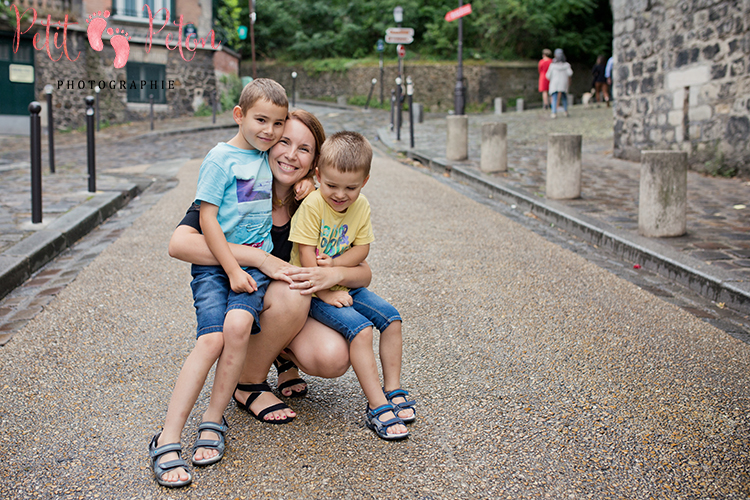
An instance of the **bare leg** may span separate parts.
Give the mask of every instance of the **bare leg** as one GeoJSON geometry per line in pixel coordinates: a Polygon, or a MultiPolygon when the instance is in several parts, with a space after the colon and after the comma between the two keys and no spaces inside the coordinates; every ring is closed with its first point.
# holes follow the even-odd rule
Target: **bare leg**
{"type": "MultiPolygon", "coordinates": [[[[247,357],[238,381],[243,384],[259,384],[265,381],[273,361],[282,350],[301,329],[308,314],[310,297],[301,295],[298,291],[289,289],[288,284],[275,280],[269,285],[264,300],[264,310],[260,316],[261,333],[250,337],[247,346],[247,357]]],[[[281,402],[272,392],[264,392],[251,405],[251,411],[258,415],[263,409],[281,402]]],[[[297,415],[292,409],[283,409],[265,415],[265,420],[284,420],[297,415]]],[[[242,402],[246,401],[250,393],[242,391],[234,391],[235,397],[242,402]]]]}
{"type": "MultiPolygon", "coordinates": [[[[372,327],[368,327],[358,333],[350,344],[350,357],[352,366],[368,401],[369,408],[374,409],[383,405],[389,404],[384,394],[380,385],[380,380],[373,350],[373,338],[372,327]]],[[[388,434],[401,434],[407,432],[406,427],[402,424],[398,424],[387,428],[388,434]]],[[[383,414],[381,420],[385,421],[394,417],[393,413],[389,411],[383,414]]]]}
{"type": "MultiPolygon", "coordinates": [[[[221,332],[203,335],[199,337],[193,350],[184,363],[174,387],[162,433],[157,443],[157,447],[172,443],[179,443],[184,426],[205,382],[207,375],[214,363],[219,357],[223,348],[223,336],[221,332]]],[[[163,473],[162,479],[169,482],[186,481],[189,477],[186,470],[178,468],[163,473]]],[[[216,455],[218,451],[198,448],[196,455],[201,454],[201,458],[208,458],[216,455]]],[[[159,463],[165,463],[178,458],[177,453],[168,453],[159,458],[159,463]]]]}
{"type": "Polygon", "coordinates": [[[337,378],[343,375],[350,366],[349,355],[349,344],[342,335],[312,318],[308,317],[302,329],[290,342],[286,350],[287,355],[299,366],[302,371],[310,375],[325,378],[337,378]]]}

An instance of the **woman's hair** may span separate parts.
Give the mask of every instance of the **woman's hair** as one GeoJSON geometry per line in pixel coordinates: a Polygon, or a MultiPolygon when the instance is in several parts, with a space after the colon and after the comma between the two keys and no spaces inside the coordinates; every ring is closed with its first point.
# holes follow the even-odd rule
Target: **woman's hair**
{"type": "Polygon", "coordinates": [[[566,62],[566,59],[563,50],[564,49],[558,48],[554,50],[554,61],[557,62],[566,62]]]}
{"type": "Polygon", "coordinates": [[[545,57],[545,56],[551,58],[552,58],[552,52],[550,49],[546,48],[542,50],[542,56],[545,57]]]}
{"type": "Polygon", "coordinates": [[[603,55],[599,55],[596,60],[596,64],[599,65],[603,64],[604,62],[604,57],[603,55]]]}
{"type": "MultiPolygon", "coordinates": [[[[307,111],[302,109],[294,109],[289,112],[287,120],[297,120],[308,128],[314,139],[313,160],[309,171],[304,178],[313,179],[315,170],[318,165],[320,154],[320,149],[326,138],[323,126],[320,122],[314,115],[307,111]]],[[[292,216],[301,204],[301,200],[296,200],[293,188],[284,200],[276,200],[274,191],[274,201],[280,201],[284,205],[288,207],[289,215],[292,216]]]]}

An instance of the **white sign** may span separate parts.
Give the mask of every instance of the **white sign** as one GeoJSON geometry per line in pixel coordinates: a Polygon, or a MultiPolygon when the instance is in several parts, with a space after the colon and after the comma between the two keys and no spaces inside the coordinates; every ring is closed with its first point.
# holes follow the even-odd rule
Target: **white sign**
{"type": "Polygon", "coordinates": [[[30,65],[10,64],[9,67],[9,81],[16,83],[34,83],[34,67],[30,65]]]}
{"type": "Polygon", "coordinates": [[[413,41],[413,37],[406,35],[394,35],[386,34],[385,38],[385,42],[391,44],[411,44],[413,41]]]}
{"type": "Polygon", "coordinates": [[[408,36],[413,37],[415,32],[413,28],[390,27],[386,31],[386,35],[404,35],[408,36]]]}

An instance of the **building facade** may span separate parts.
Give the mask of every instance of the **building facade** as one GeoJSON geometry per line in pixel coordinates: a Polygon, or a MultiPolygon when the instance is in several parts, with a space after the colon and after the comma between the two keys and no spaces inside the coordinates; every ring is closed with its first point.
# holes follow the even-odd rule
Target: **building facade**
{"type": "Polygon", "coordinates": [[[613,84],[616,101],[615,118],[615,155],[622,158],[639,159],[641,150],[674,149],[688,151],[692,169],[724,174],[735,172],[750,175],[750,0],[613,0],[614,30],[613,53],[614,57],[613,84]]]}
{"type": "Polygon", "coordinates": [[[12,97],[0,101],[0,133],[28,133],[28,104],[34,99],[46,106],[46,88],[52,90],[55,127],[60,128],[76,128],[85,124],[85,96],[95,96],[98,87],[100,118],[113,124],[148,118],[153,98],[155,117],[176,117],[194,113],[203,103],[210,104],[224,74],[238,75],[239,57],[213,36],[211,2],[204,0],[18,0],[9,7],[10,20],[0,22],[0,93],[12,97]]]}

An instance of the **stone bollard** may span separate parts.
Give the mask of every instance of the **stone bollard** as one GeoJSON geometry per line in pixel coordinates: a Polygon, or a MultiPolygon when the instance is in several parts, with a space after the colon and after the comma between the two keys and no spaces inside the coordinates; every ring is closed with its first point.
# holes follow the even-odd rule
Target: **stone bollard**
{"type": "Polygon", "coordinates": [[[412,103],[413,112],[413,116],[415,123],[423,123],[424,106],[420,103],[412,103]]]}
{"type": "Polygon", "coordinates": [[[447,123],[447,133],[446,156],[447,160],[462,161],[468,158],[468,115],[452,115],[446,117],[447,123]]]}
{"type": "Polygon", "coordinates": [[[522,112],[524,109],[524,99],[522,98],[518,98],[516,102],[516,111],[518,112],[522,112]]]}
{"type": "Polygon", "coordinates": [[[688,152],[672,151],[643,151],[641,155],[641,165],[638,220],[639,233],[644,236],[651,237],[663,237],[680,236],[686,233],[687,166],[688,152]]]}
{"type": "Polygon", "coordinates": [[[337,104],[340,105],[347,105],[347,97],[345,96],[337,96],[337,104]]]}
{"type": "Polygon", "coordinates": [[[582,142],[582,136],[570,134],[549,134],[548,141],[546,183],[546,197],[552,199],[572,199],[580,197],[581,191],[581,178],[582,158],[581,154],[582,142]]]}
{"type": "Polygon", "coordinates": [[[481,157],[480,164],[481,171],[486,172],[498,172],[507,171],[507,123],[484,123],[482,127],[481,157]]]}
{"type": "Polygon", "coordinates": [[[494,114],[497,115],[501,115],[503,112],[503,100],[501,97],[498,97],[494,98],[494,114]]]}
{"type": "Polygon", "coordinates": [[[569,106],[573,106],[575,103],[575,96],[572,94],[568,94],[568,102],[569,106]]]}

